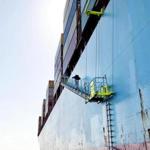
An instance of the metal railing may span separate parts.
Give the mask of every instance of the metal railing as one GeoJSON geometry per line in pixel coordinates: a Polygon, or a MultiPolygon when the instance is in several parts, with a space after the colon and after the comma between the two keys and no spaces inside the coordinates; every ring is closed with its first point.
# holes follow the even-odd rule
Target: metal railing
{"type": "Polygon", "coordinates": [[[109,85],[108,87],[106,75],[103,77],[97,77],[93,78],[90,82],[88,80],[82,79],[77,79],[79,80],[72,78],[68,78],[70,77],[64,76],[62,77],[62,81],[61,81],[63,85],[64,86],[76,94],[84,98],[84,99],[88,99],[89,102],[103,102],[107,100],[113,96],[113,93],[110,87],[109,85]]]}

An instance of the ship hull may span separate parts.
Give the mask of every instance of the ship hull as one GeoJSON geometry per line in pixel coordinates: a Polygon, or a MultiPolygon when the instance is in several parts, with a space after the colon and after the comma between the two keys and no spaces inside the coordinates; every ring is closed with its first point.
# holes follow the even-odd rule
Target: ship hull
{"type": "MultiPolygon", "coordinates": [[[[100,20],[87,45],[72,73],[71,76],[78,74],[81,78],[90,80],[97,76],[107,76],[108,82],[112,86],[115,93],[114,97],[110,101],[112,109],[112,124],[113,136],[112,140],[114,149],[123,150],[150,150],[150,73],[150,17],[149,13],[150,7],[150,1],[146,0],[111,0],[106,8],[105,13],[100,20]]],[[[85,100],[79,96],[68,90],[64,89],[59,98],[39,136],[40,150],[104,150],[108,149],[110,137],[108,135],[107,116],[106,103],[99,104],[95,103],[91,103],[85,104],[85,100]]]]}

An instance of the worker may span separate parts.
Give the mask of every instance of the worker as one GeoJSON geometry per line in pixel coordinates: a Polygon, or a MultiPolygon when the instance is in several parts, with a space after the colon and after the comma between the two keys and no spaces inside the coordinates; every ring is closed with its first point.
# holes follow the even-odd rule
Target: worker
{"type": "Polygon", "coordinates": [[[86,82],[84,82],[84,92],[87,93],[88,93],[88,83],[86,82]]]}
{"type": "Polygon", "coordinates": [[[75,83],[75,89],[79,89],[79,80],[81,79],[79,75],[76,75],[72,77],[74,79],[75,83]]]}

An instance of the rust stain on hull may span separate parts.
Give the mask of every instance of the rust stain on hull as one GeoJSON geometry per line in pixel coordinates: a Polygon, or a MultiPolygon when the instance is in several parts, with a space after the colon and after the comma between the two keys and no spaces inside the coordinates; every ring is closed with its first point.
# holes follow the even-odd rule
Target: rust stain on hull
{"type": "Polygon", "coordinates": [[[145,143],[141,144],[132,144],[126,145],[126,149],[124,146],[125,145],[115,146],[120,150],[150,150],[150,143],[146,143],[147,147],[145,147],[145,143]]]}
{"type": "MultiPolygon", "coordinates": [[[[124,145],[116,145],[115,148],[114,146],[112,150],[146,150],[145,145],[145,143],[143,143],[139,144],[126,144],[124,148],[124,145]]],[[[84,150],[108,150],[108,148],[106,147],[102,147],[100,148],[88,148],[84,150]]],[[[147,150],[150,150],[150,142],[148,142],[146,143],[147,145],[147,150]]]]}
{"type": "Polygon", "coordinates": [[[103,127],[103,132],[104,138],[105,146],[107,146],[107,137],[105,129],[105,127],[103,127]]]}
{"type": "MultiPolygon", "coordinates": [[[[144,142],[145,150],[148,150],[148,147],[146,141],[146,129],[145,125],[147,118],[147,116],[144,110],[144,101],[142,92],[140,88],[139,87],[139,92],[140,102],[141,112],[141,116],[143,127],[144,132],[143,137],[144,135],[144,142]]],[[[144,150],[144,149],[143,148],[143,150],[144,150]]]]}
{"type": "Polygon", "coordinates": [[[148,129],[148,134],[150,139],[150,129],[148,129]]]}
{"type": "Polygon", "coordinates": [[[144,106],[144,101],[141,89],[139,89],[139,93],[140,101],[141,113],[142,121],[144,121],[146,116],[145,117],[144,106]]]}

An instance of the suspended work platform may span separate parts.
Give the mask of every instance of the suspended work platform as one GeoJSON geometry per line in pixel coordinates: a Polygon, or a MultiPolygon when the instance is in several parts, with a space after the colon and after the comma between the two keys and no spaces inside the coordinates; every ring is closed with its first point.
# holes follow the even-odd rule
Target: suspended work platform
{"type": "Polygon", "coordinates": [[[92,80],[90,82],[86,81],[88,80],[82,79],[77,75],[71,79],[67,77],[62,77],[61,85],[63,86],[74,93],[81,97],[85,99],[85,103],[91,102],[95,102],[100,103],[104,102],[110,99],[114,94],[112,91],[110,86],[108,86],[107,81],[107,80],[106,76],[102,77],[96,77],[92,80]]]}

